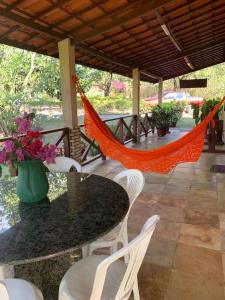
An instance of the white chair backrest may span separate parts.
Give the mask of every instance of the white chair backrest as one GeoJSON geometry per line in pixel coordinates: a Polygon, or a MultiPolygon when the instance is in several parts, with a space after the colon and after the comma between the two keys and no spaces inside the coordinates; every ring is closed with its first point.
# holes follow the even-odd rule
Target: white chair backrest
{"type": "Polygon", "coordinates": [[[133,204],[136,199],[142,191],[145,183],[145,180],[143,175],[141,171],[134,169],[129,169],[131,170],[126,170],[116,175],[113,179],[113,180],[119,184],[126,190],[129,197],[129,201],[130,203],[128,211],[125,217],[122,222],[121,231],[120,229],[120,233],[122,236],[125,230],[127,233],[127,225],[129,214],[131,210],[133,204]]]}
{"type": "Polygon", "coordinates": [[[125,273],[116,295],[115,300],[128,300],[131,293],[136,279],[137,279],[137,275],[140,268],[148,247],[150,240],[155,228],[157,223],[159,220],[159,216],[155,215],[148,219],[144,225],[140,234],[132,241],[129,244],[113,254],[100,263],[96,271],[92,292],[90,300],[100,300],[104,286],[105,281],[108,269],[112,263],[121,258],[128,256],[129,259],[125,273]]]}
{"type": "Polygon", "coordinates": [[[138,197],[144,187],[145,181],[144,177],[141,171],[134,169],[129,169],[131,170],[127,170],[123,171],[115,176],[113,179],[113,181],[114,181],[121,185],[127,192],[129,197],[130,203],[131,204],[132,204],[134,200],[138,197]]]}
{"type": "Polygon", "coordinates": [[[55,172],[69,172],[72,167],[76,167],[74,168],[78,171],[76,172],[81,172],[81,166],[78,162],[71,158],[67,157],[60,156],[55,158],[55,163],[51,164],[47,164],[47,162],[44,162],[44,165],[50,170],[48,171],[55,172]]]}
{"type": "Polygon", "coordinates": [[[4,282],[0,281],[0,299],[3,300],[10,300],[7,290],[6,285],[5,286],[4,282]]]}

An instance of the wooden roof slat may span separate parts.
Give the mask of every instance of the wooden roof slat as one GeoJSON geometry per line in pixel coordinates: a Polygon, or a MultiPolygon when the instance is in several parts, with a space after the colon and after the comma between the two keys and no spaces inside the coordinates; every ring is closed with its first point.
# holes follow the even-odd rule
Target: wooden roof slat
{"type": "Polygon", "coordinates": [[[150,11],[159,7],[174,0],[155,0],[149,1],[139,0],[138,4],[134,11],[127,14],[126,15],[119,18],[116,18],[107,24],[88,33],[83,35],[76,39],[76,43],[80,43],[97,35],[105,32],[113,28],[121,25],[131,20],[131,19],[139,17],[149,12],[150,11]]]}
{"type": "Polygon", "coordinates": [[[35,14],[34,18],[35,20],[42,17],[47,14],[61,7],[67,3],[71,1],[72,0],[58,0],[58,2],[54,3],[50,3],[52,4],[48,7],[42,10],[36,14],[35,14]]]}
{"type": "MultiPolygon", "coordinates": [[[[15,1],[10,4],[8,4],[4,10],[5,12],[8,11],[12,10],[13,9],[19,5],[20,4],[24,2],[26,0],[17,0],[15,1]]],[[[5,3],[4,4],[5,6],[5,3]]]]}
{"type": "Polygon", "coordinates": [[[194,54],[203,51],[207,49],[210,49],[214,47],[214,46],[221,45],[225,44],[225,40],[223,37],[223,39],[216,41],[211,42],[211,43],[192,48],[188,50],[184,50],[183,53],[183,55],[175,55],[167,58],[169,59],[165,61],[159,61],[155,63],[151,63],[151,66],[154,67],[158,67],[171,62],[175,61],[180,58],[182,58],[185,56],[193,55],[194,54]]]}

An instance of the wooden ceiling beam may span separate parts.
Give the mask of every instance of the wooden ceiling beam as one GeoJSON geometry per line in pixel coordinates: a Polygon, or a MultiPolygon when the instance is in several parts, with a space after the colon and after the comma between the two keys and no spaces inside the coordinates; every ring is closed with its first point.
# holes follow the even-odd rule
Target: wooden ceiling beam
{"type": "MultiPolygon", "coordinates": [[[[215,21],[216,22],[222,19],[224,19],[225,11],[225,10],[217,14],[216,15],[216,16],[212,18],[207,17],[207,16],[203,19],[200,20],[193,18],[194,21],[196,21],[195,25],[197,29],[201,29],[200,30],[210,25],[213,25],[215,21]]],[[[177,37],[183,36],[191,32],[191,27],[189,24],[184,27],[182,25],[181,29],[179,26],[177,30],[176,28],[178,27],[176,26],[173,27],[173,32],[175,33],[177,37]]],[[[182,24],[189,23],[191,20],[187,21],[182,23],[182,24]]]]}
{"type": "Polygon", "coordinates": [[[26,0],[17,0],[15,1],[10,4],[2,3],[5,5],[7,5],[5,9],[4,8],[5,13],[7,11],[9,11],[15,8],[19,5],[25,1],[26,0]]]}
{"type": "MultiPolygon", "coordinates": [[[[137,25],[130,26],[130,27],[110,35],[108,35],[109,38],[113,37],[118,36],[121,34],[123,34],[127,31],[129,30],[138,29],[139,27],[143,27],[144,25],[148,25],[155,18],[152,18],[146,21],[142,21],[144,22],[137,25]]],[[[185,27],[180,30],[176,30],[177,26],[176,24],[173,28],[173,33],[177,35],[175,36],[178,37],[181,35],[182,37],[184,36],[183,31],[184,30],[187,28],[188,29],[190,29],[190,26],[185,27]]],[[[200,28],[203,26],[200,24],[206,20],[200,21],[198,21],[198,16],[197,18],[196,16],[195,18],[197,22],[196,26],[200,28]]],[[[100,43],[105,40],[105,37],[103,37],[103,38],[93,43],[92,45],[96,45],[96,44],[100,43]]],[[[155,26],[151,26],[151,30],[157,29],[160,26],[156,25],[155,26]]],[[[171,18],[165,23],[169,24],[174,20],[171,18]]],[[[166,14],[171,12],[170,11],[160,15],[163,17],[168,15],[166,14]]],[[[210,12],[214,13],[215,12],[216,14],[216,9],[215,9],[210,12]]],[[[216,17],[216,18],[221,15],[219,15],[217,12],[216,17]]],[[[187,4],[186,4],[181,7],[187,6],[187,4]]],[[[182,24],[185,23],[183,20],[182,24]]],[[[174,8],[173,12],[175,10],[174,8]]],[[[190,13],[191,12],[187,13],[190,14],[190,13]]],[[[212,24],[209,25],[212,26],[212,24]]],[[[138,32],[137,35],[139,34],[138,32]]],[[[222,17],[224,17],[223,15],[222,17]]],[[[142,33],[141,31],[140,33],[142,33]]],[[[146,32],[146,29],[145,30],[146,32]]]]}
{"type": "Polygon", "coordinates": [[[151,63],[151,67],[157,67],[162,66],[169,63],[177,60],[181,58],[184,58],[184,56],[190,56],[200,52],[203,51],[209,50],[216,46],[223,45],[225,45],[225,41],[224,37],[223,39],[206,44],[202,46],[203,45],[196,47],[186,50],[185,49],[181,55],[174,55],[167,58],[166,60],[162,61],[160,60],[154,63],[154,62],[151,63]]]}
{"type": "Polygon", "coordinates": [[[26,18],[14,13],[8,11],[2,10],[4,11],[0,11],[0,16],[1,16],[14,22],[18,25],[31,29],[32,29],[37,32],[44,34],[56,40],[61,40],[65,38],[65,36],[59,32],[50,30],[48,27],[41,25],[37,23],[33,22],[31,18],[26,18]]]}
{"type": "Polygon", "coordinates": [[[33,20],[35,19],[35,20],[55,10],[56,9],[60,8],[62,6],[71,1],[72,0],[57,0],[59,1],[53,4],[52,2],[50,6],[42,10],[36,14],[34,15],[33,20]]]}
{"type": "Polygon", "coordinates": [[[48,55],[47,52],[47,51],[41,49],[30,45],[25,45],[20,43],[20,42],[12,40],[5,38],[1,39],[0,40],[0,44],[4,44],[10,46],[22,49],[23,50],[25,50],[39,53],[44,55],[48,55]]]}
{"type": "Polygon", "coordinates": [[[19,28],[19,25],[16,25],[12,27],[0,36],[0,40],[6,38],[7,38],[7,36],[11,34],[13,32],[19,28]]]}
{"type": "MultiPolygon", "coordinates": [[[[212,9],[211,7],[211,3],[207,3],[200,6],[191,12],[191,11],[184,13],[175,17],[169,18],[168,17],[170,13],[171,12],[166,12],[166,13],[162,15],[165,19],[168,18],[166,22],[169,24],[173,23],[173,22],[178,20],[181,19],[178,23],[173,26],[175,27],[181,25],[185,22],[187,22],[183,20],[183,17],[187,16],[191,16],[192,12],[193,13],[197,14],[191,18],[198,20],[201,17],[209,13],[218,11],[222,8],[225,7],[225,4],[223,3],[212,9]],[[208,6],[209,6],[209,9],[207,11],[203,10],[202,12],[202,8],[203,9],[208,6]]],[[[185,6],[189,6],[192,4],[187,4],[185,6]]]]}
{"type": "MultiPolygon", "coordinates": [[[[108,31],[113,28],[121,25],[128,22],[133,19],[136,18],[140,17],[145,14],[146,14],[155,9],[170,2],[175,1],[173,0],[153,0],[151,1],[139,0],[136,6],[132,12],[129,12],[121,17],[116,18],[116,16],[114,19],[103,26],[100,27],[76,38],[76,43],[80,43],[83,42],[88,39],[92,38],[97,35],[105,32],[108,31]]],[[[104,15],[102,18],[105,19],[104,15]]]]}
{"type": "MultiPolygon", "coordinates": [[[[218,64],[223,63],[225,62],[225,59],[221,60],[219,60],[215,62],[209,64],[205,66],[204,65],[200,67],[198,67],[193,71],[191,72],[193,72],[207,68],[218,64]]],[[[183,72],[179,72],[175,74],[171,74],[171,72],[169,76],[164,76],[164,80],[166,80],[171,79],[171,78],[180,76],[191,73],[190,71],[187,71],[183,72]]]]}
{"type": "MultiPolygon", "coordinates": [[[[78,14],[80,15],[85,13],[94,8],[95,8],[95,4],[92,4],[82,9],[79,12],[73,13],[72,12],[70,16],[56,22],[50,26],[50,29],[52,29],[63,24],[65,22],[71,21],[74,17],[75,19],[78,14]]],[[[103,4],[108,0],[103,0],[99,2],[103,4]]]]}

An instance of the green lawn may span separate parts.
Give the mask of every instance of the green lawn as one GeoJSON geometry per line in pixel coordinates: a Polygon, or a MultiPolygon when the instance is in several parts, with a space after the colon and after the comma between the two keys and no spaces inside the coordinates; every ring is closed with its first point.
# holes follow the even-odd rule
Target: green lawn
{"type": "Polygon", "coordinates": [[[189,130],[193,128],[194,126],[195,128],[195,122],[192,118],[188,117],[182,117],[178,123],[177,126],[180,129],[185,130],[189,130]]]}

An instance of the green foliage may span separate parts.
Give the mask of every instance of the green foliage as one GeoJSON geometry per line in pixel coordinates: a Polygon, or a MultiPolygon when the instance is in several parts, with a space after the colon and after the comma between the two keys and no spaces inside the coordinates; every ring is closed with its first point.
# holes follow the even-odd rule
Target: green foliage
{"type": "Polygon", "coordinates": [[[200,105],[197,103],[193,103],[192,105],[191,103],[191,107],[193,110],[193,118],[195,121],[196,126],[199,122],[200,120],[200,105]]]}
{"type": "Polygon", "coordinates": [[[160,106],[156,106],[158,107],[154,107],[154,108],[152,111],[152,118],[154,126],[158,129],[163,129],[168,130],[171,122],[172,113],[171,110],[167,110],[167,109],[160,106]]]}
{"type": "MultiPolygon", "coordinates": [[[[203,103],[201,106],[198,104],[192,104],[193,114],[193,119],[195,120],[195,124],[198,124],[200,120],[202,121],[213,109],[220,101],[220,98],[213,98],[211,99],[205,99],[204,98],[203,103]]],[[[222,110],[222,106],[215,115],[214,118],[217,119],[218,119],[221,112],[222,110]]]]}
{"type": "MultiPolygon", "coordinates": [[[[215,99],[215,98],[211,99],[204,99],[203,106],[202,104],[201,111],[201,120],[203,120],[213,109],[220,101],[220,98],[215,99]]],[[[214,118],[217,119],[219,118],[219,115],[222,109],[222,106],[215,115],[214,118]]]]}
{"type": "Polygon", "coordinates": [[[184,110],[185,106],[186,105],[181,102],[172,102],[168,103],[164,103],[160,106],[156,106],[152,107],[152,115],[153,121],[156,127],[159,128],[164,129],[169,127],[170,126],[176,126],[176,124],[180,119],[184,110]]]}
{"type": "Polygon", "coordinates": [[[94,82],[98,82],[101,78],[101,71],[86,67],[80,65],[76,65],[76,72],[77,74],[80,79],[80,83],[85,92],[87,92],[90,88],[93,83],[94,82]]]}
{"type": "MultiPolygon", "coordinates": [[[[101,114],[108,113],[113,113],[116,111],[125,112],[132,108],[132,100],[128,98],[123,97],[119,95],[117,96],[111,96],[107,97],[99,96],[90,96],[88,97],[90,101],[94,107],[97,112],[101,114]]],[[[82,106],[81,101],[82,100],[78,99],[78,107],[81,108],[82,106]]]]}

